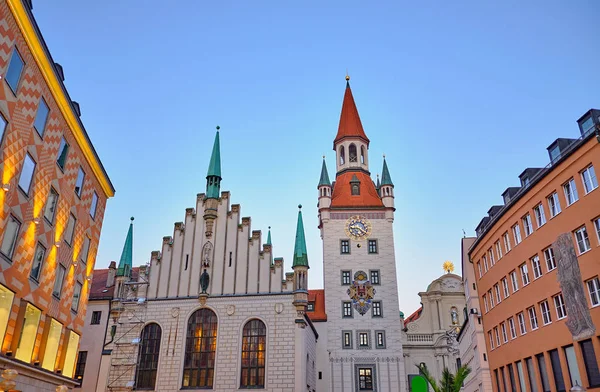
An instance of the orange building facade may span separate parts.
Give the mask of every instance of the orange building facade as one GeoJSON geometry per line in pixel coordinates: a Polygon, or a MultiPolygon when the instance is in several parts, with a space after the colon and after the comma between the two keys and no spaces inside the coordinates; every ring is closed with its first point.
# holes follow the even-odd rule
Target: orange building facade
{"type": "Polygon", "coordinates": [[[600,191],[596,174],[600,167],[600,111],[590,110],[578,121],[581,137],[577,139],[558,139],[548,147],[550,164],[544,168],[528,168],[520,175],[520,187],[509,188],[503,193],[504,205],[492,207],[476,229],[478,238],[468,252],[477,281],[480,307],[479,312],[482,316],[493,387],[495,391],[564,391],[578,385],[590,390],[600,390],[600,281],[600,191]],[[559,236],[566,233],[562,242],[557,242],[559,236]]]}
{"type": "Polygon", "coordinates": [[[88,295],[107,199],[115,194],[112,185],[80,120],[79,105],[71,100],[65,88],[62,67],[54,63],[33,17],[30,2],[25,0],[1,0],[0,5],[0,280],[0,368],[12,368],[18,371],[17,390],[54,390],[56,385],[75,386],[78,343],[84,322],[88,295]]]}

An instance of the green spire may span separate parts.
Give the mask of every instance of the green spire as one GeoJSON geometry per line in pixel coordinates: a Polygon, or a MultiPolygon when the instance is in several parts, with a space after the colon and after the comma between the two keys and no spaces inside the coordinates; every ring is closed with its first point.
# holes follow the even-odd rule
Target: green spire
{"type": "Polygon", "coordinates": [[[302,266],[309,267],[307,253],[304,229],[302,215],[301,211],[302,205],[299,205],[297,228],[295,243],[294,252],[293,263],[292,268],[298,266],[302,266]]]}
{"type": "Polygon", "coordinates": [[[220,146],[219,131],[220,127],[218,126],[216,127],[217,131],[215,137],[212,153],[206,178],[207,180],[206,198],[219,198],[220,191],[221,171],[220,146]]]}
{"type": "Polygon", "coordinates": [[[378,191],[381,185],[379,177],[379,174],[377,174],[376,190],[377,189],[378,191]]]}
{"type": "Polygon", "coordinates": [[[271,226],[269,226],[268,229],[268,235],[266,245],[272,245],[271,238],[271,226]]]}
{"type": "Polygon", "coordinates": [[[130,276],[132,267],[133,243],[133,225],[134,217],[131,217],[131,221],[126,239],[118,267],[117,276],[130,276]]]}
{"type": "Polygon", "coordinates": [[[323,185],[327,186],[331,186],[330,180],[329,178],[325,160],[325,156],[323,156],[323,161],[321,174],[320,179],[318,186],[323,186],[323,185]]]}
{"type": "Polygon", "coordinates": [[[388,167],[385,158],[385,154],[384,157],[383,166],[381,182],[381,186],[385,185],[389,185],[393,186],[393,183],[391,177],[389,173],[388,167]]]}

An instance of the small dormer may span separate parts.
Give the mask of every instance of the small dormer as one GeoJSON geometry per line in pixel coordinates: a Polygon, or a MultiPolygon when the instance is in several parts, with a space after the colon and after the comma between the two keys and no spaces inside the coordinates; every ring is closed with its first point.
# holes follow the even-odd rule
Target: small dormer
{"type": "Polygon", "coordinates": [[[504,202],[505,205],[508,204],[513,197],[514,196],[518,193],[521,188],[522,187],[508,187],[502,194],[502,195],[504,202]]]}
{"type": "Polygon", "coordinates": [[[578,123],[581,135],[584,137],[588,135],[594,131],[596,127],[600,127],[600,110],[596,109],[591,109],[587,112],[577,121],[578,123]]]}
{"type": "Polygon", "coordinates": [[[350,181],[351,191],[351,195],[354,196],[360,195],[360,181],[355,174],[354,174],[351,180],[350,181]]]}
{"type": "Polygon", "coordinates": [[[547,148],[547,152],[548,151],[551,164],[556,163],[568,149],[571,144],[576,141],[576,139],[562,138],[558,138],[547,148]]]}
{"type": "Polygon", "coordinates": [[[503,206],[501,205],[494,205],[488,210],[488,214],[491,220],[501,209],[502,211],[503,206]]]}
{"type": "Polygon", "coordinates": [[[519,178],[521,183],[521,187],[527,187],[529,186],[531,182],[542,169],[543,168],[526,168],[519,176],[519,178]]]}
{"type": "Polygon", "coordinates": [[[490,221],[490,218],[486,216],[481,220],[479,224],[476,228],[476,236],[479,237],[484,231],[486,227],[490,221]]]}

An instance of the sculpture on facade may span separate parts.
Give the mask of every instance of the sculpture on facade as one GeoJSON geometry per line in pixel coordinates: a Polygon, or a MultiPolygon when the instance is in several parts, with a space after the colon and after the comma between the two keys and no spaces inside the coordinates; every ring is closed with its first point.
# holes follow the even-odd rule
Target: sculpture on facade
{"type": "Polygon", "coordinates": [[[209,275],[206,269],[204,269],[204,270],[200,277],[200,284],[202,292],[200,293],[205,294],[206,294],[206,289],[207,291],[209,285],[210,279],[209,275]]]}
{"type": "Polygon", "coordinates": [[[202,252],[202,267],[206,268],[210,267],[210,263],[211,259],[213,246],[211,242],[207,242],[204,246],[202,252]]]}

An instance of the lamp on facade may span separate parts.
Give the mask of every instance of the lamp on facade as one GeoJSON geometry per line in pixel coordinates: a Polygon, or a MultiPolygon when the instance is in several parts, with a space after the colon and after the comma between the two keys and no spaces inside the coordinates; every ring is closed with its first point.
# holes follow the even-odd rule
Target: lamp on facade
{"type": "Polygon", "coordinates": [[[16,385],[16,381],[13,380],[18,376],[18,372],[14,369],[4,369],[1,374],[2,381],[0,381],[0,389],[4,391],[8,391],[14,389],[16,385]]]}
{"type": "Polygon", "coordinates": [[[68,392],[69,390],[69,388],[65,385],[60,385],[56,387],[55,391],[58,392],[68,392]]]}
{"type": "Polygon", "coordinates": [[[61,244],[60,241],[56,241],[55,244],[56,247],[59,248],[61,244]]]}
{"type": "Polygon", "coordinates": [[[11,184],[7,183],[2,185],[2,189],[7,192],[10,190],[10,185],[11,184]]]}
{"type": "Polygon", "coordinates": [[[41,218],[37,217],[33,219],[34,224],[38,225],[40,223],[40,219],[41,218]]]}

